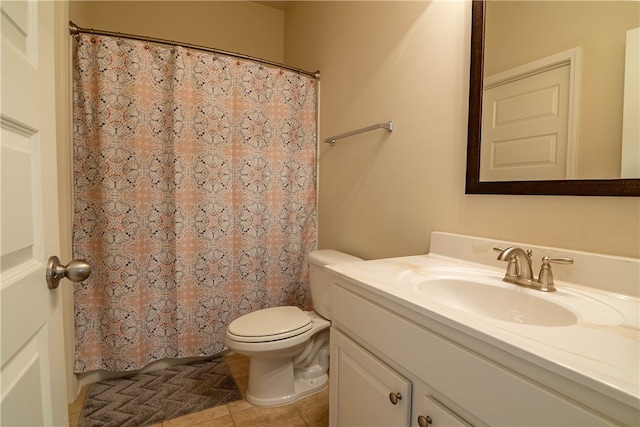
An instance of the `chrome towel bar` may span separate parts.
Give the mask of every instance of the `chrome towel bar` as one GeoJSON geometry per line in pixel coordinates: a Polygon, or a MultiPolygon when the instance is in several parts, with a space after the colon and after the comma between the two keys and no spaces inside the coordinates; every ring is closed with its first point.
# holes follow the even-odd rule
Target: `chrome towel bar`
{"type": "Polygon", "coordinates": [[[348,137],[362,133],[378,129],[383,128],[392,133],[394,126],[393,120],[385,123],[380,123],[370,126],[342,134],[328,138],[323,141],[326,143],[331,143],[332,146],[335,146],[335,142],[336,140],[348,137]]]}

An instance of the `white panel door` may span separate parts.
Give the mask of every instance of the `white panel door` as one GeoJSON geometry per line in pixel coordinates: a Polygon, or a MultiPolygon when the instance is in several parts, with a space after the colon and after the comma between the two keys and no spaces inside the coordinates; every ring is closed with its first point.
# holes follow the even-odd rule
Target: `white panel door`
{"type": "Polygon", "coordinates": [[[1,170],[0,247],[1,251],[0,268],[1,387],[0,426],[68,426],[61,302],[59,291],[50,291],[45,280],[45,265],[47,257],[59,253],[55,123],[54,24],[53,1],[7,1],[2,0],[1,5],[1,51],[0,164],[1,170]]]}
{"type": "Polygon", "coordinates": [[[569,107],[569,65],[563,66],[507,82],[484,91],[481,157],[481,181],[547,180],[567,178],[567,147],[569,107]]]}

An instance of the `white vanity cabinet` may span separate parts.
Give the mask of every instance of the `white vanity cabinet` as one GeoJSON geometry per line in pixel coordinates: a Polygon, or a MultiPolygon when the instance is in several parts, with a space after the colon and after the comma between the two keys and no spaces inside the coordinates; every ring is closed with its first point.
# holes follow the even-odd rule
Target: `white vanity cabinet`
{"type": "Polygon", "coordinates": [[[339,427],[354,426],[400,426],[425,427],[479,425],[592,426],[615,425],[611,420],[594,412],[557,392],[455,342],[450,338],[434,332],[427,326],[433,319],[416,322],[415,317],[410,320],[401,306],[344,279],[337,277],[332,292],[330,425],[339,427]],[[394,405],[390,403],[389,394],[401,392],[402,398],[394,405]]]}

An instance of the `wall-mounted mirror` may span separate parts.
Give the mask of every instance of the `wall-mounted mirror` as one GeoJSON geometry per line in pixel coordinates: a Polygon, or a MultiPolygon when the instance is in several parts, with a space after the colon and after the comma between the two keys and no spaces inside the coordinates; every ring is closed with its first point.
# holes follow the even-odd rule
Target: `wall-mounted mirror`
{"type": "MultiPolygon", "coordinates": [[[[640,176],[627,174],[624,178],[622,138],[624,113],[622,105],[613,104],[624,100],[625,56],[625,49],[629,42],[624,33],[639,20],[639,3],[623,1],[587,2],[550,2],[528,1],[474,0],[472,7],[472,26],[470,92],[466,194],[588,195],[609,196],[640,196],[640,176]],[[566,106],[550,107],[554,115],[569,108],[564,132],[573,143],[573,148],[558,151],[556,137],[547,137],[552,131],[540,131],[530,123],[530,117],[520,116],[522,93],[541,94],[533,97],[533,110],[538,105],[544,109],[564,96],[566,106]],[[548,91],[535,89],[520,89],[520,93],[492,94],[486,91],[506,81],[505,90],[512,90],[513,82],[524,76],[540,76],[541,69],[560,70],[566,61],[557,58],[566,56],[577,62],[577,68],[567,68],[569,90],[548,91]],[[562,177],[518,174],[517,167],[524,152],[540,153],[541,158],[531,162],[533,170],[545,168],[545,163],[563,163],[562,177]],[[505,136],[500,129],[496,136],[483,131],[483,113],[486,132],[494,123],[504,123],[511,133],[516,122],[526,123],[522,128],[534,130],[532,135],[505,136]],[[604,33],[611,25],[615,28],[625,27],[624,31],[614,36],[615,47],[604,45],[604,33]],[[621,18],[615,18],[612,12],[594,9],[611,4],[623,12],[621,18]],[[485,173],[491,167],[508,170],[504,178],[485,173]],[[609,15],[599,24],[592,19],[605,13],[609,15]],[[593,63],[601,65],[599,71],[586,69],[593,63]],[[612,67],[614,76],[605,78],[603,73],[612,67]],[[543,17],[536,22],[524,21],[535,16],[543,17]],[[580,33],[580,28],[589,28],[588,32],[580,33]],[[569,17],[579,20],[570,24],[569,17]],[[508,114],[496,116],[502,110],[508,114]]],[[[541,83],[543,87],[556,87],[556,83],[541,83]]],[[[637,130],[638,114],[632,116],[637,130]]],[[[530,105],[523,110],[531,111],[530,105]]]]}

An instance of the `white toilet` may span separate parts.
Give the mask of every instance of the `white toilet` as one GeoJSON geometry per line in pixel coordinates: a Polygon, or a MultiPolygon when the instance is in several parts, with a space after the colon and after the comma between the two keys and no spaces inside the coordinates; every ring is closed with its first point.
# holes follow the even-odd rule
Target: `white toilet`
{"type": "Polygon", "coordinates": [[[226,332],[226,342],[231,350],[250,357],[249,379],[246,399],[252,404],[263,406],[279,405],[291,402],[322,389],[326,386],[328,380],[329,354],[329,330],[331,315],[330,289],[331,277],[324,269],[324,265],[362,261],[361,259],[347,254],[332,250],[319,250],[310,253],[308,257],[311,293],[314,311],[306,312],[294,306],[273,307],[256,311],[243,316],[231,322],[226,332]]]}

